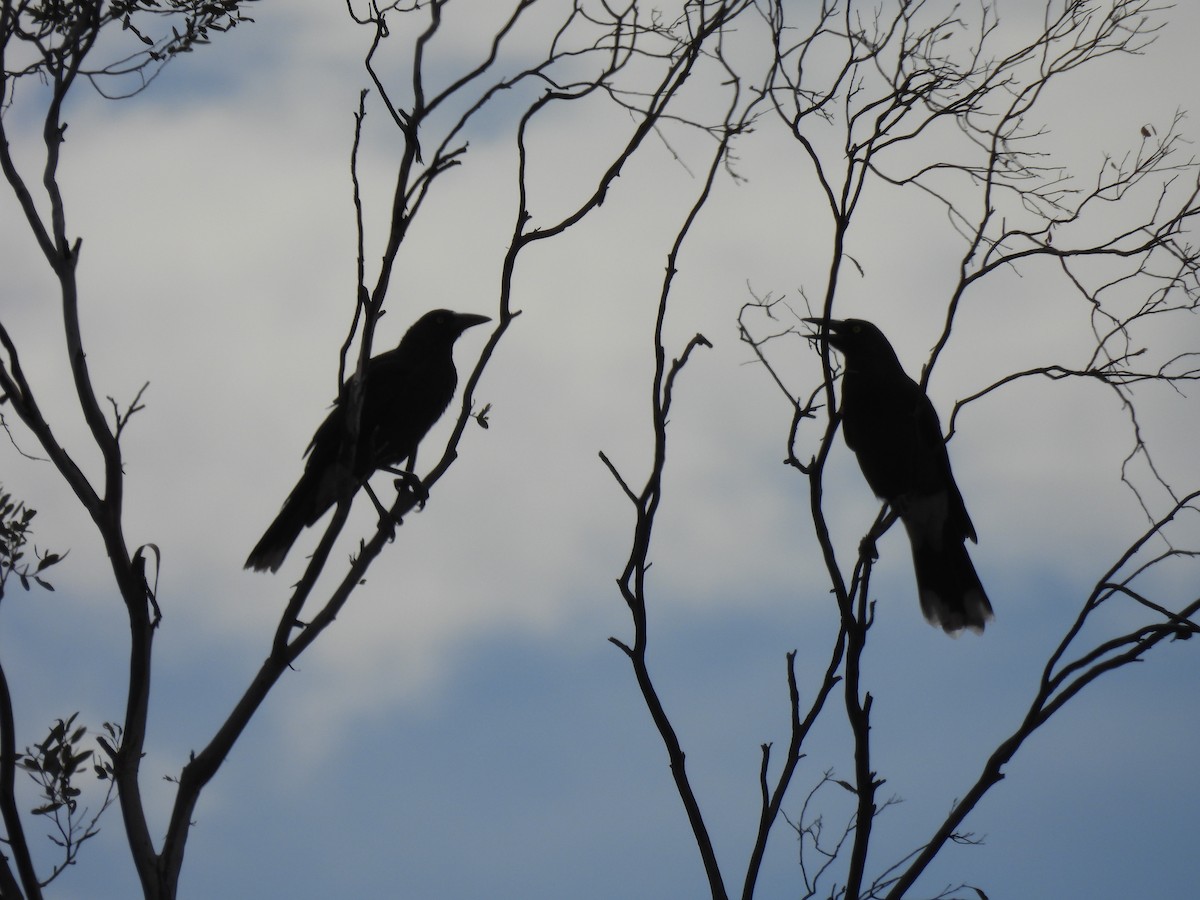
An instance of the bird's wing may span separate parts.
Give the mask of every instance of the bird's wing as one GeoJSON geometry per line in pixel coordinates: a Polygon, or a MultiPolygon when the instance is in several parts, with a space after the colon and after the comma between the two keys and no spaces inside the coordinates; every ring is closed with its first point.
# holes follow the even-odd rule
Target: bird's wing
{"type": "Polygon", "coordinates": [[[977,542],[976,534],[953,474],[947,448],[936,410],[926,394],[921,391],[921,402],[917,404],[915,428],[915,463],[919,468],[914,486],[918,492],[926,494],[945,494],[947,525],[956,538],[970,538],[973,542],[977,542]]]}

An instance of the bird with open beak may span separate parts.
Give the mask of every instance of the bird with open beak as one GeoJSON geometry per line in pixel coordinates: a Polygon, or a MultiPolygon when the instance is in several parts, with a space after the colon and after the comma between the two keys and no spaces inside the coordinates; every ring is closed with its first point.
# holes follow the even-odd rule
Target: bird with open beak
{"type": "Polygon", "coordinates": [[[845,444],[855,452],[864,477],[875,494],[892,508],[903,523],[910,541],[921,609],[928,620],[952,635],[966,628],[981,632],[994,613],[965,546],[966,539],[977,542],[976,533],[953,475],[938,416],[925,391],[904,370],[887,338],[873,323],[858,319],[831,320],[812,318],[804,320],[821,327],[813,336],[841,353],[844,359],[840,414],[845,444]]]}

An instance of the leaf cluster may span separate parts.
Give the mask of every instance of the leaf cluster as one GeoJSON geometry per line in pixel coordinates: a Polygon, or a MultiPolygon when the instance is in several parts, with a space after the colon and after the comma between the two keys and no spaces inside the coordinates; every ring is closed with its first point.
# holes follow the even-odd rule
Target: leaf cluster
{"type": "Polygon", "coordinates": [[[25,560],[25,552],[31,530],[30,524],[38,511],[26,506],[23,501],[14,499],[11,494],[0,489],[0,600],[4,595],[4,591],[8,578],[15,575],[25,591],[30,591],[32,581],[47,590],[54,591],[53,587],[42,575],[47,569],[61,561],[67,555],[48,551],[40,553],[33,547],[33,560],[25,560]]]}
{"type": "Polygon", "coordinates": [[[256,0],[19,0],[5,3],[0,11],[0,63],[3,67],[0,96],[6,106],[11,104],[15,79],[35,74],[46,83],[66,86],[77,74],[87,77],[102,95],[112,98],[128,97],[143,90],[170,58],[211,42],[213,32],[223,33],[252,19],[243,12],[243,6],[256,0]],[[118,50],[109,56],[108,48],[122,45],[105,41],[107,61],[94,65],[84,64],[101,36],[115,31],[129,34],[137,42],[131,51],[118,50]],[[120,82],[122,77],[133,77],[131,87],[120,82]],[[116,89],[101,83],[118,79],[116,89]]]}
{"type": "Polygon", "coordinates": [[[99,757],[94,750],[80,747],[87,735],[87,726],[76,725],[77,712],[64,719],[55,720],[44,740],[16,755],[16,763],[39,786],[41,793],[39,805],[31,810],[31,814],[46,817],[51,823],[50,841],[65,851],[65,859],[41,885],[49,884],[66,866],[73,864],[80,846],[99,832],[98,822],[102,814],[112,804],[115,789],[114,768],[121,736],[120,726],[106,722],[103,727],[108,736],[97,735],[96,740],[104,754],[99,757]],[[83,790],[76,779],[90,768],[99,780],[108,782],[108,788],[98,811],[94,814],[79,804],[83,790]]]}

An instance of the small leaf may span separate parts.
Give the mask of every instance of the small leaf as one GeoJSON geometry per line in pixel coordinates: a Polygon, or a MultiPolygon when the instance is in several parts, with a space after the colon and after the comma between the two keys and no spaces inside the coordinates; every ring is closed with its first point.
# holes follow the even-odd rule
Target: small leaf
{"type": "Polygon", "coordinates": [[[85,750],[71,757],[71,763],[73,768],[78,768],[79,765],[88,759],[93,755],[93,751],[89,749],[90,750],[85,750]]]}

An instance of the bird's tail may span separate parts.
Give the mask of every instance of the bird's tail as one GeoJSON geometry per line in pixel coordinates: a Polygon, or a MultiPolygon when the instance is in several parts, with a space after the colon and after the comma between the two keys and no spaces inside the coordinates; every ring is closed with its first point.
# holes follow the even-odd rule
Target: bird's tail
{"type": "Polygon", "coordinates": [[[922,612],[930,623],[941,627],[946,633],[955,634],[965,627],[977,632],[982,632],[987,621],[993,618],[993,611],[964,543],[955,540],[945,541],[939,548],[929,542],[912,540],[914,569],[922,612]]]}
{"type": "Polygon", "coordinates": [[[281,510],[247,558],[244,568],[259,571],[277,572],[302,530],[317,521],[331,503],[326,503],[318,509],[322,485],[318,478],[314,477],[311,469],[307,469],[288,497],[281,510]]]}

